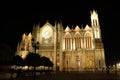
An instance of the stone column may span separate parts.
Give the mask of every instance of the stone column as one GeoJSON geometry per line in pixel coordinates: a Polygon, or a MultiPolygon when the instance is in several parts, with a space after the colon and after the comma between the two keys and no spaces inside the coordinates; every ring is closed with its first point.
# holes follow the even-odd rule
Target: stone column
{"type": "Polygon", "coordinates": [[[56,38],[57,40],[56,34],[57,32],[55,28],[54,33],[54,56],[53,54],[54,58],[53,59],[54,63],[53,61],[54,65],[53,68],[55,72],[56,70],[56,58],[57,54],[56,56],[57,52],[56,43],[57,43],[56,38]]]}

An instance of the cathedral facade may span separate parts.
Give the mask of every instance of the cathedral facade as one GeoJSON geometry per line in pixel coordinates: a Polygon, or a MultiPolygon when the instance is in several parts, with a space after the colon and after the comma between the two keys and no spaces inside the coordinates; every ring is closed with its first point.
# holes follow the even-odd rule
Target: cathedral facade
{"type": "Polygon", "coordinates": [[[67,71],[65,70],[74,71],[84,71],[88,70],[91,71],[97,70],[101,71],[102,70],[106,67],[105,60],[104,46],[102,41],[101,32],[98,15],[97,11],[93,10],[90,14],[91,14],[91,26],[87,25],[83,28],[82,26],[81,28],[77,25],[73,28],[71,30],[69,26],[67,26],[64,30],[64,27],[61,22],[55,22],[54,26],[47,21],[43,26],[37,25],[33,26],[33,30],[31,33],[22,35],[22,40],[18,43],[16,55],[20,55],[23,58],[25,58],[28,53],[34,51],[33,47],[32,46],[32,39],[36,40],[35,41],[35,42],[39,42],[39,49],[37,49],[37,54],[40,54],[41,56],[45,56],[49,58],[54,64],[54,70],[67,71]]]}

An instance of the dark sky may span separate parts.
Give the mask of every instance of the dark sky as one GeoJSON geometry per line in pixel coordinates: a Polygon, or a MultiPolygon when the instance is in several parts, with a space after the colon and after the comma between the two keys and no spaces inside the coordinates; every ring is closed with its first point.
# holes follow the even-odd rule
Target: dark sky
{"type": "Polygon", "coordinates": [[[117,4],[117,2],[107,2],[100,0],[102,1],[96,1],[90,2],[92,1],[66,2],[68,3],[58,1],[53,3],[47,2],[42,2],[30,4],[26,3],[27,4],[20,4],[22,3],[17,4],[17,2],[14,6],[14,4],[10,4],[5,7],[6,6],[2,6],[1,8],[0,21],[1,19],[0,31],[0,35],[1,43],[5,43],[9,45],[15,52],[16,50],[17,43],[21,40],[22,35],[24,32],[28,33],[32,31],[33,25],[33,24],[37,24],[39,21],[41,26],[48,20],[54,25],[55,20],[60,21],[58,20],[62,20],[63,26],[73,26],[75,27],[77,25],[85,27],[86,24],[90,25],[90,11],[94,10],[93,9],[97,10],[99,18],[101,28],[102,32],[103,42],[104,43],[106,60],[108,62],[114,61],[116,59],[120,58],[120,51],[119,47],[120,43],[119,34],[120,33],[119,29],[120,25],[119,26],[120,11],[119,7],[117,4]]]}

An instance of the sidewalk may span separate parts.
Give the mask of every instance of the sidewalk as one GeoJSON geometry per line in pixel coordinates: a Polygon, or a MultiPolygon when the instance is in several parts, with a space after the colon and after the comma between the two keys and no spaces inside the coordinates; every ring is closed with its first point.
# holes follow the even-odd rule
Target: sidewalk
{"type": "MultiPolygon", "coordinates": [[[[116,74],[112,73],[108,74],[104,72],[67,72],[69,73],[63,72],[54,72],[56,73],[42,75],[38,75],[36,76],[36,80],[120,80],[120,72],[119,72],[116,74]]],[[[11,79],[10,74],[5,74],[0,76],[1,79],[0,80],[33,80],[33,76],[26,76],[18,78],[12,78],[11,79]]],[[[14,75],[15,77],[15,74],[14,75]]]]}

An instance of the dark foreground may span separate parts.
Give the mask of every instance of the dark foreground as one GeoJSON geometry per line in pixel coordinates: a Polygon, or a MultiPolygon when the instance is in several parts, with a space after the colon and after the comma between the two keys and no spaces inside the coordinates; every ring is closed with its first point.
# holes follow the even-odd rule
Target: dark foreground
{"type": "MultiPolygon", "coordinates": [[[[102,72],[55,72],[48,74],[36,75],[36,80],[120,80],[120,72],[115,73],[115,72],[110,73],[102,72]]],[[[6,78],[0,79],[1,80],[33,80],[33,76],[21,76],[23,77],[15,78],[6,78]]]]}

